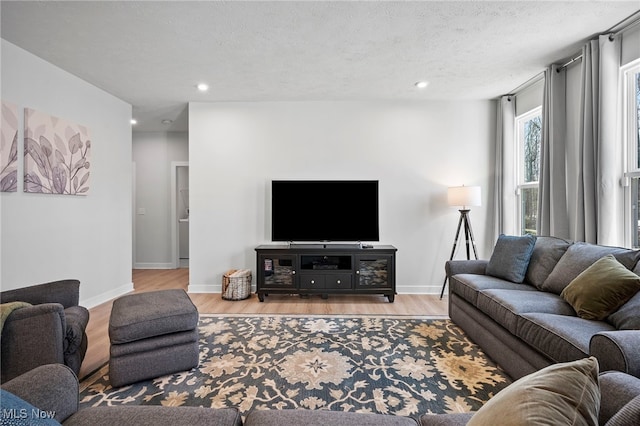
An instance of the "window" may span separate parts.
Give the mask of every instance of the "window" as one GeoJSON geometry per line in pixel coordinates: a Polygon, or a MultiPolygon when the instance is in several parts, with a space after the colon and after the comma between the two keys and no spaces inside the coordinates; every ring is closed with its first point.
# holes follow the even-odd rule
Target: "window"
{"type": "Polygon", "coordinates": [[[521,234],[537,235],[538,195],[542,130],[541,106],[528,112],[516,117],[517,169],[517,177],[516,190],[518,198],[518,214],[521,234]]]}
{"type": "Polygon", "coordinates": [[[622,69],[624,86],[624,130],[627,149],[627,171],[625,175],[629,183],[626,196],[627,226],[627,235],[631,246],[635,248],[640,247],[640,132],[640,61],[636,61],[622,69]]]}

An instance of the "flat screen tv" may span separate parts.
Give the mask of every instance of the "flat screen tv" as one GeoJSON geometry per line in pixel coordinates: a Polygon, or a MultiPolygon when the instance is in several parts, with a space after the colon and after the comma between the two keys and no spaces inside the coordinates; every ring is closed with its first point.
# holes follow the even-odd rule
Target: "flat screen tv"
{"type": "Polygon", "coordinates": [[[379,241],[378,192],[378,181],[372,180],[272,180],[272,241],[310,242],[341,241],[339,242],[379,241]]]}

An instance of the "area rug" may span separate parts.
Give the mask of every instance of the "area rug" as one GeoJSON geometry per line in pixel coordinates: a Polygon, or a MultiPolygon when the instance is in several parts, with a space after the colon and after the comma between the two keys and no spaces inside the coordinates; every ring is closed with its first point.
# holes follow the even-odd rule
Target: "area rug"
{"type": "Polygon", "coordinates": [[[110,386],[107,364],[81,383],[80,407],[127,404],[176,406],[237,407],[243,416],[253,409],[286,409],[295,408],[391,414],[415,417],[425,413],[449,413],[476,410],[496,393],[510,383],[508,377],[448,319],[364,316],[233,316],[199,315],[200,359],[198,368],[114,389],[110,386]]]}

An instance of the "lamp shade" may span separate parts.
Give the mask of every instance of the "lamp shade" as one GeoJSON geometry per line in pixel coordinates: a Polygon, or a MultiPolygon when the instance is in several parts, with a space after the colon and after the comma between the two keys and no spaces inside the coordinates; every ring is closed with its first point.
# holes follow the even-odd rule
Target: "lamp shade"
{"type": "Polygon", "coordinates": [[[457,187],[448,187],[448,204],[453,207],[458,206],[464,207],[471,206],[481,206],[481,186],[459,186],[457,187]]]}

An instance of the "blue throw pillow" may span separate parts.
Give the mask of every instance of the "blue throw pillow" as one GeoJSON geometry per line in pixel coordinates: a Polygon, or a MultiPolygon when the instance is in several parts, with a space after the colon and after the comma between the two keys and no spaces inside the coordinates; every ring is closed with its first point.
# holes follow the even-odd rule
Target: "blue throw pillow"
{"type": "Polygon", "coordinates": [[[54,419],[55,413],[41,410],[37,408],[11,393],[7,391],[0,389],[0,425],[7,425],[16,426],[41,425],[45,426],[52,425],[61,425],[54,419]]]}
{"type": "Polygon", "coordinates": [[[486,269],[486,274],[516,283],[523,283],[531,257],[535,246],[536,237],[531,235],[519,236],[509,236],[501,234],[498,239],[493,252],[486,269]]]}

